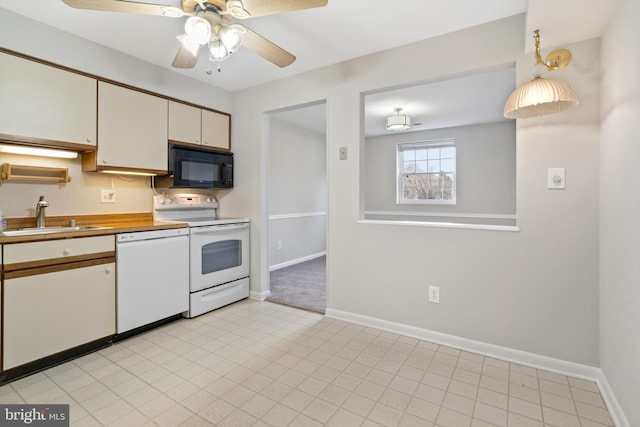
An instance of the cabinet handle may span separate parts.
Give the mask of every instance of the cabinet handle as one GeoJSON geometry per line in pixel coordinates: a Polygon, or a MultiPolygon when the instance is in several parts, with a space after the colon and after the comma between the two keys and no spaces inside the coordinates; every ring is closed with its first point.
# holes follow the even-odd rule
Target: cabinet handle
{"type": "Polygon", "coordinates": [[[92,139],[90,138],[86,138],[86,142],[91,143],[92,141],[92,139]]]}
{"type": "Polygon", "coordinates": [[[71,251],[71,250],[67,248],[63,250],[63,255],[66,256],[70,255],[71,251]]]}
{"type": "Polygon", "coordinates": [[[105,268],[105,272],[106,274],[110,274],[112,270],[111,266],[109,266],[105,268]]]}
{"type": "Polygon", "coordinates": [[[102,162],[103,164],[107,164],[108,163],[106,159],[105,161],[103,158],[102,162]]]}
{"type": "Polygon", "coordinates": [[[197,137],[195,140],[196,143],[199,143],[200,141],[199,137],[198,139],[197,137]]]}

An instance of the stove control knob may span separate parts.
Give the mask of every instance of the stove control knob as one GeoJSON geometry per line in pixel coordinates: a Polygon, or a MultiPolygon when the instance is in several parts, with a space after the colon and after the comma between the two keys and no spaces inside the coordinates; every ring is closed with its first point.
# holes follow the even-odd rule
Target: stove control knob
{"type": "Polygon", "coordinates": [[[165,203],[165,199],[162,197],[161,196],[158,200],[159,204],[163,204],[165,203]]]}
{"type": "Polygon", "coordinates": [[[212,201],[211,198],[206,198],[206,202],[209,203],[213,202],[212,201]]]}

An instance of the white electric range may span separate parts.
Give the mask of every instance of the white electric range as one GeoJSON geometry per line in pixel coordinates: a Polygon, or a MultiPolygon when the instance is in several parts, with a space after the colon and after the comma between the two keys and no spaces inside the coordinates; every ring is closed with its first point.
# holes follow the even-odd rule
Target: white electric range
{"type": "Polygon", "coordinates": [[[248,297],[249,293],[249,218],[217,218],[218,203],[214,197],[199,194],[179,193],[154,195],[153,206],[153,221],[175,221],[186,222],[189,226],[189,256],[190,260],[189,289],[189,310],[186,317],[191,318],[248,297]]]}

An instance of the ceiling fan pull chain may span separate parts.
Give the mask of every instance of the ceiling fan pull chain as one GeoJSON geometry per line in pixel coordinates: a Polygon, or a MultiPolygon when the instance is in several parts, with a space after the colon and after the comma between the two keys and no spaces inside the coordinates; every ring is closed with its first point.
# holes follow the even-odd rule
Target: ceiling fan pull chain
{"type": "MultiPolygon", "coordinates": [[[[207,74],[210,75],[212,74],[212,69],[211,65],[213,61],[213,60],[210,56],[209,61],[209,66],[206,71],[207,74]]],[[[217,67],[217,71],[220,72],[221,72],[222,69],[220,60],[217,60],[218,64],[217,67]]]]}

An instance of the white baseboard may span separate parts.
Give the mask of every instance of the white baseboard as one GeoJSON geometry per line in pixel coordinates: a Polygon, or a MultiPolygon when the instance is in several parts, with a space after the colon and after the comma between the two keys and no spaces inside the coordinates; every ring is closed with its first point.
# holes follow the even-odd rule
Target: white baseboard
{"type": "Polygon", "coordinates": [[[595,382],[598,380],[600,368],[579,364],[519,350],[460,337],[420,328],[338,310],[327,308],[325,316],[404,335],[419,339],[436,343],[483,355],[553,372],[595,382]]]}
{"type": "Polygon", "coordinates": [[[271,266],[270,265],[269,271],[273,271],[300,263],[321,257],[326,255],[326,251],[325,251],[299,258],[289,261],[271,266]]]}
{"type": "Polygon", "coordinates": [[[616,427],[631,427],[631,426],[624,413],[603,371],[599,370],[599,375],[597,381],[598,386],[600,390],[613,422],[616,427]]]}
{"type": "Polygon", "coordinates": [[[259,301],[263,301],[270,296],[271,293],[270,290],[266,290],[268,291],[259,292],[255,291],[251,291],[249,297],[250,299],[259,301]]]}
{"type": "Polygon", "coordinates": [[[564,375],[595,382],[598,386],[616,427],[631,427],[604,374],[600,368],[576,363],[501,346],[482,342],[407,325],[334,309],[327,308],[325,313],[326,317],[342,320],[415,338],[515,363],[564,375]]]}

